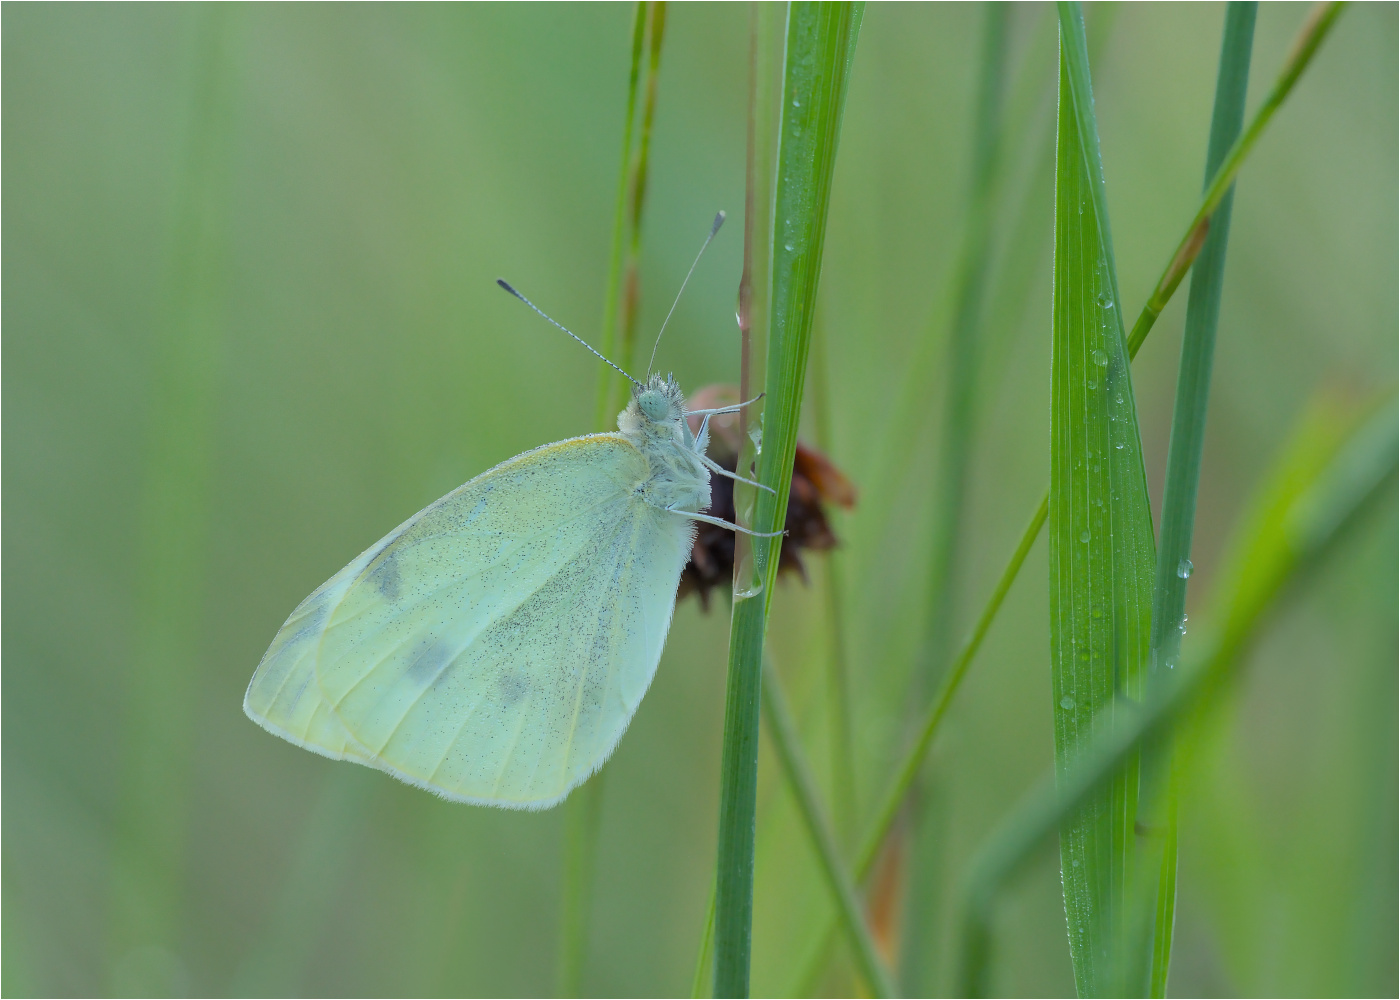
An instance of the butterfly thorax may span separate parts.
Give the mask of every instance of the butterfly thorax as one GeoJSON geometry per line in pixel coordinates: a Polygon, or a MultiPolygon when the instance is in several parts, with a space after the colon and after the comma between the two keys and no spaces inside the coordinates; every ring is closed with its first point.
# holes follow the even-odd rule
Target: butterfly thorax
{"type": "Polygon", "coordinates": [[[639,485],[639,492],[651,503],[659,507],[700,513],[710,505],[710,473],[700,461],[701,452],[686,422],[684,395],[672,376],[652,375],[645,384],[634,388],[632,398],[618,417],[619,431],[646,456],[650,473],[649,478],[639,485]]]}

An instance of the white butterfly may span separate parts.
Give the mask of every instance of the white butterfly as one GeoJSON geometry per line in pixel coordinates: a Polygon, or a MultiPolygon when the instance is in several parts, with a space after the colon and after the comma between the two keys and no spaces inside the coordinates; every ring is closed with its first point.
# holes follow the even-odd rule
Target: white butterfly
{"type": "MultiPolygon", "coordinates": [[[[303,601],[284,624],[255,672],[244,700],[244,711],[263,728],[313,752],[374,767],[450,800],[512,808],[543,809],[556,804],[604,763],[620,739],[654,676],[674,609],[678,579],[691,551],[695,520],[746,530],[700,512],[709,507],[711,472],[759,485],[728,472],[706,457],[709,417],[748,405],[691,412],[705,418],[694,435],[675,379],[654,375],[635,386],[616,433],[591,434],[536,448],[494,467],[424,509],[372,546],[303,601]]],[[[543,313],[502,280],[502,287],[543,313]]]]}

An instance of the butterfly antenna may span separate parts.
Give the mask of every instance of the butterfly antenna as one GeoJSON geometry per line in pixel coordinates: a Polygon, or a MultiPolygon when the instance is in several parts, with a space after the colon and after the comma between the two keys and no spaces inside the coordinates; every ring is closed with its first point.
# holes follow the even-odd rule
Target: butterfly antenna
{"type": "Polygon", "coordinates": [[[726,219],[726,213],[721,210],[716,215],[711,229],[684,280],[669,312],[658,333],[649,362],[647,373],[649,377],[659,343],[668,322],[675,310],[689,280],[705,251],[726,219]]]}
{"type": "Polygon", "coordinates": [[[517,298],[543,318],[578,342],[593,354],[621,374],[639,388],[643,385],[620,367],[596,350],[584,340],[550,317],[537,306],[503,279],[497,279],[497,284],[506,291],[517,298]]]}

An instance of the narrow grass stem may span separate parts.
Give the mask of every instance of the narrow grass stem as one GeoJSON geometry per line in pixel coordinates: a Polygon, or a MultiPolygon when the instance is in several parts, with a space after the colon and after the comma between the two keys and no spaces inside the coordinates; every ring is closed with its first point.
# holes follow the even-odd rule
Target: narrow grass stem
{"type": "Polygon", "coordinates": [[[980,647],[1046,520],[1048,512],[1048,492],[1041,500],[1012,556],[969,637],[951,664],[918,730],[918,735],[896,773],[896,778],[883,798],[870,831],[862,842],[854,867],[858,878],[863,879],[869,874],[904,802],[917,777],[923,761],[980,647]]]}
{"type": "Polygon", "coordinates": [[[693,977],[691,997],[700,998],[707,995],[712,962],[716,899],[716,884],[712,879],[702,934],[701,944],[693,977]]]}
{"type": "MultiPolygon", "coordinates": [[[[631,60],[614,215],[613,230],[609,255],[609,266],[599,347],[602,354],[612,359],[616,351],[619,314],[619,303],[624,245],[628,187],[631,174],[632,148],[637,95],[645,33],[647,7],[646,0],[636,0],[634,11],[631,44],[631,60]]],[[[599,375],[594,425],[604,430],[609,429],[612,416],[608,411],[616,375],[609,368],[601,368],[599,375]]]]}
{"type": "Polygon", "coordinates": [[[799,810],[818,855],[819,861],[862,976],[875,996],[890,997],[898,995],[893,981],[877,951],[854,883],[843,859],[830,822],[821,804],[815,781],[802,750],[799,736],[780,680],[769,657],[764,656],[762,702],[770,734],[781,761],[799,810]]]}
{"type": "MultiPolygon", "coordinates": [[[[657,100],[660,62],[665,30],[666,0],[652,0],[649,4],[648,30],[649,36],[646,82],[638,144],[631,174],[628,219],[629,241],[623,275],[621,310],[621,341],[618,352],[620,365],[629,372],[634,367],[640,294],[640,256],[642,223],[649,177],[650,149],[657,100]]],[[[609,383],[622,393],[609,399],[609,410],[620,409],[626,397],[626,386],[614,377],[609,383]]]]}
{"type": "MultiPolygon", "coordinates": [[[[1203,247],[1192,271],[1162,503],[1157,571],[1154,590],[1151,642],[1151,670],[1160,671],[1174,664],[1179,651],[1188,579],[1192,573],[1191,550],[1215,341],[1221,299],[1234,186],[1229,187],[1217,206],[1203,247]]],[[[1227,6],[1204,179],[1207,191],[1228,148],[1238,139],[1243,123],[1257,3],[1236,1],[1227,6]]],[[[1176,854],[1175,802],[1172,789],[1172,750],[1168,746],[1158,758],[1145,761],[1144,770],[1166,771],[1163,803],[1145,802],[1146,809],[1164,814],[1145,823],[1168,830],[1158,872],[1151,890],[1157,897],[1153,919],[1153,946],[1149,963],[1148,994],[1157,997],[1165,996],[1174,921],[1176,854]]]]}
{"type": "Polygon", "coordinates": [[[601,819],[604,772],[595,774],[571,795],[564,808],[565,831],[564,836],[563,887],[561,902],[559,951],[557,971],[557,991],[560,996],[573,997],[581,995],[586,963],[595,867],[596,846],[601,819]]]}
{"type": "Polygon", "coordinates": [[[1343,6],[1341,2],[1325,2],[1316,6],[1296,38],[1277,80],[1245,131],[1233,143],[1215,172],[1197,211],[1137,320],[1129,336],[1129,354],[1135,354],[1204,245],[1212,214],[1230,189],[1236,175],[1274,115],[1286,100],[1340,14],[1343,6]]]}
{"type": "MultiPolygon", "coordinates": [[[[863,883],[871,873],[955,696],[988,631],[1048,517],[1048,491],[1041,499],[997,585],[982,611],[972,633],[952,662],[918,730],[918,735],[897,769],[895,779],[882,799],[868,833],[861,843],[852,869],[858,883],[863,883]]],[[[835,924],[828,924],[816,939],[816,943],[801,963],[795,987],[789,991],[794,995],[806,995],[812,992],[816,979],[829,952],[835,924]]]]}

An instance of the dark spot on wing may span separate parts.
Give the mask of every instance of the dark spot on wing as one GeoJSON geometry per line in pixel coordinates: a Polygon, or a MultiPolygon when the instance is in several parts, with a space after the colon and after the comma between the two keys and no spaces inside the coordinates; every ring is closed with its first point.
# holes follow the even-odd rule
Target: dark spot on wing
{"type": "Polygon", "coordinates": [[[329,609],[327,599],[323,595],[309,607],[299,608],[285,626],[284,630],[295,621],[296,629],[280,643],[279,652],[283,652],[300,643],[319,635],[323,630],[329,609]]]}
{"type": "Polygon", "coordinates": [[[369,580],[387,601],[394,602],[400,597],[401,584],[400,572],[397,563],[397,556],[391,552],[381,557],[380,562],[370,571],[369,580]]]}
{"type": "Polygon", "coordinates": [[[460,651],[454,643],[446,638],[425,643],[409,665],[405,675],[406,679],[420,686],[426,686],[435,682],[446,670],[456,658],[460,651]]]}
{"type": "Polygon", "coordinates": [[[509,707],[517,702],[528,692],[529,682],[527,678],[517,673],[505,673],[500,676],[498,683],[502,706],[509,707]]]}

